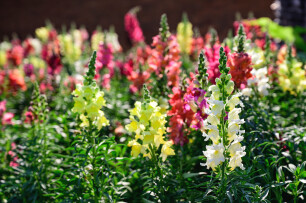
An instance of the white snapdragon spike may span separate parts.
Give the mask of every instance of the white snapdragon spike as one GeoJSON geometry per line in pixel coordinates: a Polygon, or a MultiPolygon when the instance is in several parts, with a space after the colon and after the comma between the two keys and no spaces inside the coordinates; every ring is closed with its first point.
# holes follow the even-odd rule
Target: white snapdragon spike
{"type": "Polygon", "coordinates": [[[229,106],[230,110],[230,111],[234,109],[237,104],[238,106],[238,104],[243,107],[243,104],[239,98],[242,94],[243,93],[238,93],[234,95],[232,95],[232,97],[228,100],[227,101],[227,106],[229,106]]]}
{"type": "Polygon", "coordinates": [[[207,158],[207,162],[206,164],[208,169],[211,168],[214,170],[219,164],[225,161],[224,152],[225,149],[222,143],[221,143],[217,145],[208,146],[206,147],[206,151],[203,151],[204,154],[207,158]]]}
{"type": "Polygon", "coordinates": [[[240,143],[243,139],[243,137],[241,136],[237,136],[237,137],[231,144],[228,150],[231,158],[230,159],[229,165],[231,168],[231,170],[233,170],[237,167],[241,167],[239,168],[244,169],[241,158],[246,155],[245,150],[245,146],[242,147],[240,143]]]}
{"type": "Polygon", "coordinates": [[[244,96],[249,96],[247,97],[251,96],[252,90],[251,88],[245,88],[241,91],[244,96]]]}
{"type": "MultiPolygon", "coordinates": [[[[251,72],[253,76],[252,78],[248,79],[247,84],[248,82],[248,86],[252,86],[253,85],[257,87],[259,93],[263,96],[267,96],[269,92],[268,91],[270,88],[269,79],[267,76],[267,67],[266,67],[255,70],[257,69],[253,69],[251,72]]],[[[248,96],[252,95],[251,94],[252,89],[250,88],[246,88],[242,90],[243,95],[248,96]]]]}
{"type": "Polygon", "coordinates": [[[225,106],[223,101],[215,100],[207,100],[207,101],[209,104],[211,113],[216,116],[219,117],[221,116],[221,113],[224,108],[224,106],[225,106]]]}
{"type": "MultiPolygon", "coordinates": [[[[207,158],[206,167],[214,169],[221,164],[228,158],[228,166],[233,170],[237,167],[244,169],[241,158],[245,155],[245,147],[241,147],[240,141],[244,138],[240,135],[245,132],[240,129],[240,125],[244,123],[244,119],[240,119],[239,115],[241,112],[241,108],[237,108],[238,105],[243,106],[243,105],[239,98],[243,94],[239,93],[235,94],[230,97],[226,99],[226,106],[223,101],[217,100],[221,97],[220,93],[220,89],[215,84],[208,89],[212,92],[210,99],[208,100],[209,106],[208,117],[204,122],[204,126],[203,135],[206,141],[211,140],[213,145],[207,146],[207,150],[203,152],[207,158]],[[222,120],[227,118],[222,118],[222,114],[224,116],[226,115],[221,111],[225,112],[227,106],[229,110],[227,119],[228,120],[226,140],[220,136],[221,130],[218,126],[222,120]],[[229,157],[226,157],[225,151],[229,152],[229,157]]],[[[229,83],[228,88],[229,86],[228,94],[232,93],[231,87],[233,83],[229,83]]]]}
{"type": "Polygon", "coordinates": [[[207,126],[208,132],[208,133],[207,135],[204,131],[203,136],[206,137],[206,142],[209,138],[210,139],[212,140],[214,144],[218,144],[220,138],[219,133],[218,127],[214,125],[209,125],[207,126]]]}

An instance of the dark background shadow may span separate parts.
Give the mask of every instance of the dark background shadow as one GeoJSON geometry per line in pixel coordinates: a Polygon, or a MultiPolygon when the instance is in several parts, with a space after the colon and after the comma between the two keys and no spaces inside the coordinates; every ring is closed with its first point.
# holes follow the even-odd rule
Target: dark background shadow
{"type": "Polygon", "coordinates": [[[270,6],[273,0],[87,0],[89,1],[81,0],[0,0],[0,39],[2,40],[4,36],[11,37],[12,33],[16,33],[19,37],[24,38],[30,34],[33,36],[36,28],[43,26],[48,18],[57,29],[61,29],[62,25],[69,27],[73,21],[78,26],[84,25],[90,33],[99,25],[104,29],[108,29],[110,25],[115,25],[115,29],[119,36],[120,43],[126,48],[130,45],[124,29],[124,17],[125,13],[135,6],[141,6],[141,11],[137,14],[146,39],[146,43],[151,43],[152,37],[158,33],[160,17],[163,12],[167,14],[171,32],[175,31],[177,23],[181,21],[182,12],[187,12],[189,19],[193,25],[199,27],[202,35],[206,33],[209,27],[212,26],[217,30],[221,38],[225,37],[228,31],[232,27],[236,12],[240,12],[243,18],[247,17],[249,12],[253,12],[255,17],[266,17],[275,18],[270,6]]]}

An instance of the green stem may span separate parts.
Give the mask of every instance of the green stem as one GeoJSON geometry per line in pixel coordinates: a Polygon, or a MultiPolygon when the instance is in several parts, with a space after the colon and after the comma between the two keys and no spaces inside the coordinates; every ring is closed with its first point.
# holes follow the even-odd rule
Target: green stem
{"type": "Polygon", "coordinates": [[[99,200],[99,195],[98,186],[96,181],[98,177],[97,176],[96,166],[95,162],[96,158],[96,150],[95,137],[92,126],[91,121],[90,124],[90,133],[92,149],[92,153],[93,153],[92,155],[93,157],[91,162],[93,170],[93,185],[94,195],[94,199],[95,203],[97,203],[99,200]]]}
{"type": "MultiPolygon", "coordinates": [[[[149,147],[151,154],[151,158],[154,165],[157,171],[157,175],[159,176],[154,178],[157,180],[158,192],[161,194],[158,194],[159,198],[161,201],[162,202],[164,202],[164,194],[165,190],[164,192],[163,179],[163,174],[161,169],[159,165],[158,158],[156,155],[154,148],[150,143],[149,147]],[[158,179],[159,177],[159,181],[158,179]]],[[[152,171],[154,175],[153,174],[153,178],[155,174],[154,171],[152,171]]]]}
{"type": "MultiPolygon", "coordinates": [[[[225,171],[226,169],[226,160],[222,163],[221,170],[221,198],[223,199],[225,195],[226,183],[225,171]]],[[[226,158],[226,154],[225,137],[226,139],[225,130],[225,121],[224,117],[226,116],[226,113],[224,109],[223,108],[221,115],[221,122],[220,120],[221,127],[222,133],[221,131],[223,145],[225,149],[223,153],[224,157],[226,158]]],[[[222,100],[225,104],[226,100],[225,93],[225,86],[227,85],[222,82],[222,100]]]]}

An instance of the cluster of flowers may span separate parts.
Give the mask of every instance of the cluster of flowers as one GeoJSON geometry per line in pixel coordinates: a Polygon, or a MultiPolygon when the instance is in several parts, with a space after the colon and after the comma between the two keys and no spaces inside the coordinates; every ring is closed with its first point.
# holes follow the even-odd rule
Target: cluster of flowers
{"type": "Polygon", "coordinates": [[[142,30],[140,27],[138,20],[136,16],[136,14],[139,9],[138,7],[135,8],[130,10],[125,16],[125,28],[129,36],[129,37],[134,44],[144,42],[144,38],[142,30]]]}
{"type": "Polygon", "coordinates": [[[89,70],[83,85],[78,84],[76,88],[73,92],[74,98],[74,106],[72,111],[80,114],[80,119],[82,122],[80,126],[86,128],[90,127],[92,125],[96,126],[99,131],[104,125],[105,126],[109,125],[109,121],[106,118],[103,111],[102,112],[101,107],[106,105],[104,98],[104,92],[99,90],[99,88],[93,80],[95,73],[95,67],[94,65],[96,57],[96,53],[94,52],[93,56],[89,65],[89,70]]]}
{"type": "MultiPolygon", "coordinates": [[[[151,46],[145,43],[143,33],[136,16],[137,8],[126,13],[125,20],[126,29],[133,44],[133,48],[123,57],[122,50],[115,32],[111,29],[105,33],[98,29],[90,36],[85,28],[77,29],[72,29],[68,32],[58,34],[56,30],[50,26],[43,27],[36,30],[36,38],[28,38],[23,41],[14,39],[11,43],[5,42],[0,43],[0,93],[24,91],[31,82],[38,81],[41,92],[53,90],[63,81],[69,91],[76,88],[74,92],[76,103],[74,111],[80,113],[85,126],[90,119],[97,122],[98,115],[93,116],[90,111],[96,111],[98,107],[93,107],[96,100],[100,101],[103,94],[97,89],[99,85],[107,90],[111,91],[111,79],[118,73],[122,74],[117,78],[130,80],[130,93],[140,93],[144,83],[154,90],[154,84],[164,86],[166,91],[158,91],[165,94],[172,90],[168,95],[163,95],[158,99],[162,113],[166,113],[170,118],[168,131],[174,143],[182,145],[188,142],[187,136],[190,128],[203,131],[209,102],[205,96],[208,88],[199,86],[192,72],[184,80],[180,80],[183,75],[183,66],[193,60],[195,56],[203,49],[206,57],[208,79],[210,83],[215,84],[215,80],[220,77],[219,62],[220,56],[219,52],[222,44],[226,56],[228,57],[227,64],[230,68],[229,72],[236,89],[242,89],[242,93],[247,96],[252,96],[252,89],[256,90],[262,96],[268,95],[271,84],[270,80],[277,81],[282,89],[295,95],[305,90],[306,86],[305,67],[294,56],[294,49],[291,53],[293,57],[288,57],[290,49],[282,47],[278,54],[278,63],[271,65],[273,60],[269,59],[267,49],[276,56],[276,45],[274,41],[269,42],[267,36],[255,25],[246,21],[241,22],[243,26],[239,26],[238,22],[233,23],[238,36],[224,43],[220,42],[216,33],[212,31],[204,37],[192,31],[192,25],[185,16],[178,25],[176,34],[170,34],[166,16],[162,16],[160,34],[154,37],[151,46]],[[95,62],[96,70],[95,78],[98,85],[80,84],[88,63],[87,56],[93,50],[97,50],[97,58],[95,62]]],[[[34,118],[31,112],[27,112],[25,121],[30,123],[34,118]]],[[[105,104],[99,102],[99,108],[105,104]]]]}
{"type": "Polygon", "coordinates": [[[278,78],[280,86],[284,91],[288,91],[292,94],[296,94],[302,92],[306,89],[306,73],[305,69],[302,69],[303,65],[301,62],[297,61],[297,59],[292,57],[292,53],[291,46],[288,50],[287,58],[280,63],[278,72],[279,76],[278,78]]]}
{"type": "Polygon", "coordinates": [[[14,114],[9,112],[6,112],[6,103],[7,103],[5,99],[4,101],[0,101],[0,120],[2,125],[9,125],[13,124],[12,120],[14,116],[14,114]]]}
{"type": "Polygon", "coordinates": [[[154,48],[152,49],[150,57],[148,59],[149,68],[149,72],[154,72],[159,78],[163,78],[163,74],[166,74],[168,83],[167,85],[170,87],[179,86],[179,75],[181,71],[180,69],[181,65],[180,58],[180,49],[175,35],[170,35],[166,17],[167,16],[163,15],[161,21],[161,27],[160,34],[154,37],[153,36],[153,41],[152,45],[154,48]]]}
{"type": "Polygon", "coordinates": [[[240,130],[240,126],[245,121],[239,118],[239,113],[241,112],[241,108],[237,108],[238,104],[243,105],[239,99],[240,93],[232,95],[234,88],[234,82],[230,80],[232,75],[228,74],[230,70],[226,65],[227,60],[222,47],[220,50],[220,68],[221,76],[215,80],[216,84],[209,87],[211,94],[210,98],[207,100],[209,104],[209,110],[207,110],[208,116],[204,123],[205,127],[204,126],[203,136],[212,141],[212,145],[208,145],[203,153],[207,158],[207,163],[206,161],[207,168],[211,168],[214,170],[221,164],[228,165],[233,170],[238,166],[242,169],[244,169],[241,157],[245,156],[244,147],[242,147],[240,143],[244,138],[240,135],[244,132],[240,130]]]}
{"type": "Polygon", "coordinates": [[[190,54],[192,50],[191,47],[192,49],[193,36],[192,25],[188,20],[187,16],[185,15],[183,15],[183,21],[178,24],[177,29],[177,41],[179,45],[181,52],[186,54],[190,54]]]}
{"type": "Polygon", "coordinates": [[[166,129],[165,125],[166,121],[166,114],[161,113],[161,109],[158,105],[157,102],[152,100],[148,95],[148,90],[144,96],[144,102],[142,103],[138,101],[135,104],[135,108],[130,111],[130,116],[131,124],[126,125],[126,129],[130,132],[135,134],[135,139],[129,142],[128,146],[133,148],[131,152],[132,156],[137,157],[141,152],[145,158],[146,157],[152,158],[152,153],[155,153],[159,148],[162,145],[160,157],[162,157],[162,160],[165,161],[167,156],[174,155],[174,151],[171,147],[173,143],[172,141],[165,141],[164,136],[166,129]]]}
{"type": "MultiPolygon", "coordinates": [[[[174,142],[176,144],[184,145],[185,144],[189,141],[187,137],[188,133],[187,129],[189,128],[192,123],[194,118],[194,113],[191,108],[186,107],[186,103],[184,100],[185,95],[190,93],[192,90],[192,86],[190,85],[185,91],[178,87],[174,87],[172,88],[173,94],[169,94],[169,103],[172,109],[168,111],[167,115],[170,116],[169,127],[167,130],[170,133],[169,136],[174,142]]],[[[192,84],[192,80],[188,79],[186,79],[188,83],[192,84]]]]}

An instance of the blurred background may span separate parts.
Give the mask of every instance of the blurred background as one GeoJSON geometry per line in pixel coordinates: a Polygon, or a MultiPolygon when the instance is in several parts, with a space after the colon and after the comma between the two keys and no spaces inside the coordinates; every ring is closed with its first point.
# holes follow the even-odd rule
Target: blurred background
{"type": "Polygon", "coordinates": [[[124,15],[132,8],[139,5],[141,8],[137,15],[146,38],[146,43],[151,43],[152,37],[158,33],[159,22],[161,14],[166,12],[171,32],[176,29],[177,23],[181,21],[183,12],[187,13],[190,21],[194,26],[199,28],[201,34],[204,35],[210,27],[214,27],[221,38],[225,37],[229,29],[231,29],[238,12],[242,18],[246,18],[250,16],[259,17],[268,17],[277,21],[283,25],[298,25],[305,26],[306,18],[305,8],[306,6],[306,0],[239,0],[136,0],[66,0],[28,0],[24,1],[20,0],[10,0],[8,1],[0,0],[0,41],[6,37],[11,38],[13,33],[19,37],[24,38],[30,35],[34,36],[35,29],[44,25],[47,19],[54,25],[56,29],[60,29],[65,25],[68,29],[73,21],[78,26],[85,26],[90,33],[98,26],[108,30],[112,24],[119,36],[119,40],[124,48],[129,47],[129,41],[124,29],[124,15]]]}
{"type": "Polygon", "coordinates": [[[247,18],[251,11],[255,17],[267,17],[274,18],[274,14],[270,7],[274,0],[258,0],[254,1],[238,0],[167,0],[93,0],[86,1],[84,0],[54,0],[50,1],[44,0],[28,0],[24,1],[18,0],[10,0],[8,1],[0,0],[0,39],[2,40],[4,36],[11,37],[14,32],[20,37],[23,38],[30,34],[33,36],[35,29],[45,25],[46,20],[49,20],[57,29],[61,29],[64,24],[68,29],[71,23],[75,22],[77,26],[85,26],[90,33],[99,25],[104,29],[108,29],[112,24],[119,36],[119,40],[123,47],[129,46],[129,41],[124,29],[124,15],[132,8],[139,5],[141,8],[137,15],[146,38],[146,43],[151,43],[152,37],[158,34],[159,23],[161,14],[166,13],[171,31],[176,30],[177,24],[181,21],[183,12],[187,13],[190,21],[194,26],[199,28],[203,36],[211,26],[215,28],[221,37],[225,37],[228,31],[232,26],[236,13],[239,11],[242,17],[247,18]]]}

